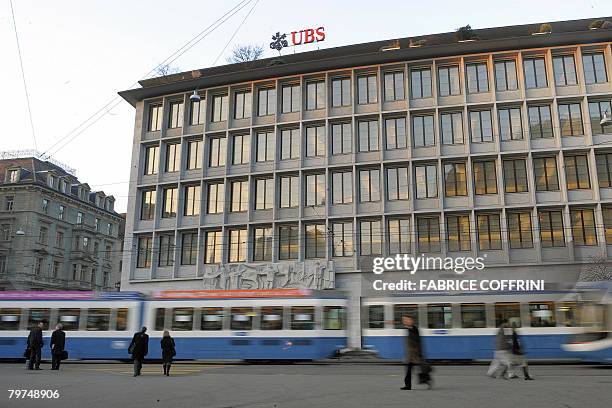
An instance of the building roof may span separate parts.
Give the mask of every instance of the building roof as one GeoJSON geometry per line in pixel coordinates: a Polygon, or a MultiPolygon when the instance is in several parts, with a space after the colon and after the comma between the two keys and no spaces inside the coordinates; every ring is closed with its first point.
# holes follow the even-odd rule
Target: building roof
{"type": "Polygon", "coordinates": [[[540,35],[532,35],[540,30],[541,23],[473,30],[479,40],[470,42],[457,42],[456,32],[451,32],[366,43],[293,54],[247,62],[195,70],[139,81],[141,88],[123,91],[118,94],[134,106],[143,99],[181,92],[249,81],[328,70],[370,65],[477,53],[513,50],[610,41],[612,30],[608,29],[591,30],[588,25],[595,20],[610,20],[612,17],[598,17],[590,19],[550,22],[552,29],[550,34],[540,35]],[[399,43],[399,49],[382,51],[392,43],[399,43]],[[411,47],[410,44],[425,41],[421,47],[411,47]]]}

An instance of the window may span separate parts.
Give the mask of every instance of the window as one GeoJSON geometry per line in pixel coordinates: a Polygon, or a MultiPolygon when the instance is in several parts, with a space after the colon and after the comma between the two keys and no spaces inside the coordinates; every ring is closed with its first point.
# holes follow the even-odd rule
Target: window
{"type": "Polygon", "coordinates": [[[380,171],[377,169],[365,169],[363,170],[359,170],[360,194],[360,202],[371,202],[380,201],[380,171]]]}
{"type": "Polygon", "coordinates": [[[53,261],[52,269],[51,273],[51,277],[54,278],[58,278],[60,274],[61,267],[61,263],[58,261],[53,261]]]}
{"type": "Polygon", "coordinates": [[[514,249],[523,248],[532,248],[533,246],[531,216],[531,212],[507,212],[508,232],[508,236],[510,248],[514,249]]]}
{"type": "Polygon", "coordinates": [[[211,122],[217,122],[226,121],[228,117],[228,95],[224,94],[225,95],[215,95],[212,97],[213,101],[212,106],[212,115],[211,122]]]}
{"type": "Polygon", "coordinates": [[[293,208],[299,206],[299,181],[297,176],[282,176],[279,178],[280,188],[280,208],[293,208]]]}
{"type": "Polygon", "coordinates": [[[488,78],[487,63],[473,63],[469,64],[466,64],[466,71],[467,85],[468,93],[475,93],[488,92],[489,90],[488,78]]]}
{"type": "Polygon", "coordinates": [[[437,176],[437,166],[434,164],[415,165],[415,173],[416,195],[416,199],[433,198],[438,197],[437,176]]]}
{"type": "Polygon", "coordinates": [[[589,112],[591,124],[592,133],[593,135],[602,134],[612,134],[612,126],[601,126],[600,122],[604,115],[604,113],[612,114],[612,102],[608,100],[609,101],[597,101],[589,102],[589,112]]]}
{"type": "Polygon", "coordinates": [[[461,112],[449,112],[445,113],[440,113],[440,128],[442,143],[447,145],[458,144],[464,144],[463,133],[463,120],[461,112]]]}
{"type": "Polygon", "coordinates": [[[461,314],[461,328],[484,328],[487,326],[486,319],[486,309],[484,304],[460,304],[461,314]]]}
{"type": "Polygon", "coordinates": [[[225,197],[224,190],[224,183],[208,183],[207,198],[207,214],[215,214],[222,213],[224,210],[225,197]]]}
{"type": "Polygon", "coordinates": [[[527,89],[548,87],[546,71],[545,62],[544,58],[528,58],[523,60],[525,80],[525,85],[527,89]]]}
{"type": "Polygon", "coordinates": [[[325,126],[321,125],[319,126],[310,126],[306,127],[306,157],[321,157],[326,155],[325,132],[325,126]]]}
{"type": "Polygon", "coordinates": [[[336,172],[332,173],[332,196],[333,204],[344,204],[353,202],[353,180],[351,171],[344,171],[342,172],[336,172]]]}
{"type": "Polygon", "coordinates": [[[102,309],[87,309],[87,318],[86,329],[89,331],[109,331],[109,328],[111,309],[107,308],[102,309]]]}
{"type": "Polygon", "coordinates": [[[210,139],[209,146],[210,150],[209,155],[209,167],[216,167],[225,166],[227,153],[226,152],[227,146],[226,137],[215,137],[210,139]]]}
{"type": "Polygon", "coordinates": [[[431,68],[416,68],[411,70],[411,97],[415,99],[422,98],[428,98],[432,96],[432,89],[431,68]]]}
{"type": "Polygon", "coordinates": [[[553,247],[564,247],[565,245],[563,218],[561,210],[549,210],[547,211],[540,211],[538,215],[539,217],[539,225],[542,247],[546,248],[553,247]]]}
{"type": "Polygon", "coordinates": [[[376,74],[371,74],[369,75],[362,75],[357,77],[358,93],[358,104],[369,104],[378,102],[377,95],[377,78],[376,74]]]}
{"type": "Polygon", "coordinates": [[[448,215],[446,218],[446,225],[447,237],[448,251],[454,252],[463,251],[468,251],[471,249],[471,245],[470,222],[469,215],[448,215]]]}
{"type": "Polygon", "coordinates": [[[213,231],[205,231],[205,245],[204,264],[217,264],[222,263],[223,245],[223,236],[222,231],[218,230],[213,231]]]}
{"type": "Polygon", "coordinates": [[[233,95],[235,96],[234,107],[234,119],[245,119],[251,117],[252,105],[252,95],[250,91],[238,91],[233,95]]]}
{"type": "Polygon", "coordinates": [[[332,257],[348,257],[353,256],[354,251],[353,246],[353,221],[346,221],[344,222],[336,222],[332,224],[333,252],[332,257]]]}
{"type": "Polygon", "coordinates": [[[592,209],[572,209],[570,212],[574,245],[589,246],[597,245],[596,229],[595,225],[594,212],[592,209]]]}
{"type": "Polygon", "coordinates": [[[471,138],[472,142],[493,142],[493,135],[491,117],[491,110],[482,110],[480,111],[469,111],[471,138]]]}
{"type": "Polygon", "coordinates": [[[568,190],[581,189],[591,189],[588,165],[588,159],[586,155],[578,155],[576,156],[568,156],[564,158],[566,175],[567,188],[568,190]]]}
{"type": "Polygon", "coordinates": [[[584,134],[582,120],[581,108],[579,103],[573,103],[569,104],[559,104],[558,108],[561,131],[561,136],[579,136],[584,134]]]}
{"type": "Polygon", "coordinates": [[[452,313],[451,304],[427,304],[428,329],[446,329],[452,327],[452,313]]]}
{"type": "Polygon", "coordinates": [[[612,153],[607,153],[603,154],[596,154],[596,164],[599,183],[599,188],[607,188],[612,187],[612,153]]]}
{"type": "Polygon", "coordinates": [[[76,216],[76,224],[79,225],[83,224],[83,213],[79,211],[76,216]]]}
{"type": "Polygon", "coordinates": [[[204,114],[203,110],[205,105],[203,100],[199,101],[191,101],[190,114],[190,125],[200,125],[204,123],[204,114]]]}
{"type": "Polygon", "coordinates": [[[198,236],[197,232],[182,233],[181,254],[181,265],[195,265],[197,261],[197,246],[198,236]]]}
{"type": "Polygon", "coordinates": [[[496,176],[495,161],[485,161],[481,162],[473,162],[474,181],[475,193],[476,195],[497,194],[497,181],[496,176]]]}
{"type": "Polygon", "coordinates": [[[360,222],[360,254],[363,256],[382,254],[382,235],[381,220],[364,220],[360,222]]]}
{"type": "Polygon", "coordinates": [[[405,99],[404,82],[404,71],[399,71],[395,72],[384,72],[384,79],[385,101],[396,101],[405,99]]]}
{"type": "Polygon", "coordinates": [[[248,180],[237,180],[235,181],[231,181],[231,203],[230,212],[243,212],[248,210],[249,203],[248,192],[248,180]]]}
{"type": "Polygon", "coordinates": [[[168,235],[164,234],[159,236],[159,249],[158,266],[163,267],[173,266],[174,262],[174,235],[168,235]]]}
{"type": "Polygon", "coordinates": [[[188,331],[193,330],[193,308],[174,308],[172,311],[172,319],[171,330],[180,331],[188,331]]]}
{"type": "Polygon", "coordinates": [[[536,191],[559,191],[559,183],[557,170],[556,157],[552,157],[546,157],[534,158],[533,162],[535,177],[536,191]]]}
{"type": "Polygon", "coordinates": [[[554,302],[545,302],[543,303],[529,303],[530,321],[530,327],[555,327],[556,323],[554,313],[554,302]]]}
{"type": "Polygon", "coordinates": [[[458,196],[467,196],[467,190],[466,167],[465,163],[448,163],[444,165],[445,179],[445,194],[447,197],[458,196]]]}
{"type": "Polygon", "coordinates": [[[577,85],[577,79],[575,63],[573,55],[565,55],[563,56],[557,56],[553,57],[553,66],[555,82],[556,86],[577,85]]]}
{"type": "Polygon", "coordinates": [[[305,230],[306,251],[305,256],[307,259],[318,258],[325,258],[326,254],[326,228],[325,224],[312,224],[310,225],[306,225],[305,230]]]}
{"type": "Polygon", "coordinates": [[[584,75],[586,84],[603,83],[608,82],[606,70],[606,66],[604,54],[601,52],[599,53],[591,53],[582,55],[584,75]]]}
{"type": "Polygon", "coordinates": [[[332,106],[334,107],[351,106],[351,78],[333,78],[332,81],[332,106]]]}
{"type": "Polygon", "coordinates": [[[611,245],[612,243],[612,208],[608,207],[602,207],[602,213],[604,224],[605,239],[607,245],[611,245]]]}
{"type": "Polygon", "coordinates": [[[340,306],[323,306],[323,330],[341,330],[345,328],[346,312],[345,308],[340,306]]]}
{"type": "Polygon", "coordinates": [[[224,312],[223,308],[215,307],[213,308],[210,307],[206,308],[201,308],[201,330],[209,331],[212,330],[222,330],[223,326],[224,312]]]}
{"type": "Polygon", "coordinates": [[[152,248],[152,237],[147,236],[145,237],[139,237],[138,239],[137,268],[148,268],[151,266],[152,248]]]}
{"type": "Polygon", "coordinates": [[[231,229],[229,232],[230,239],[229,252],[229,262],[242,262],[246,261],[247,241],[247,228],[240,228],[238,229],[231,229]]]}
{"type": "Polygon", "coordinates": [[[79,325],[81,310],[79,309],[58,309],[58,323],[61,323],[64,331],[73,331],[79,329],[79,325]]]}
{"type": "Polygon", "coordinates": [[[274,200],[274,178],[260,178],[255,180],[255,210],[264,210],[273,208],[274,200]]]}
{"type": "Polygon", "coordinates": [[[265,307],[261,307],[261,330],[283,330],[283,306],[267,306],[265,307]]]}
{"type": "Polygon", "coordinates": [[[579,317],[581,310],[581,304],[577,302],[558,302],[557,305],[557,315],[561,318],[558,320],[559,326],[566,327],[575,327],[579,326],[579,317]]]}
{"type": "Polygon", "coordinates": [[[105,260],[110,260],[110,258],[112,250],[112,246],[111,245],[107,245],[105,248],[104,257],[105,260]]]}
{"type": "Polygon", "coordinates": [[[48,228],[43,226],[41,226],[39,231],[39,235],[38,239],[39,243],[44,244],[42,245],[47,245],[48,241],[48,228]]]}
{"type": "Polygon", "coordinates": [[[239,164],[248,164],[250,160],[250,135],[233,135],[233,142],[232,163],[236,165],[239,164]]]}
{"type": "Polygon", "coordinates": [[[10,239],[11,235],[11,225],[9,224],[3,224],[1,225],[0,226],[0,240],[3,241],[7,241],[10,239]]]}
{"type": "Polygon", "coordinates": [[[159,150],[159,146],[149,146],[145,148],[145,160],[144,175],[150,175],[157,174],[158,170],[159,150]]]}
{"type": "Polygon", "coordinates": [[[272,227],[258,227],[254,229],[254,240],[253,261],[272,261],[272,227]]]}
{"type": "Polygon", "coordinates": [[[203,140],[190,140],[187,144],[187,162],[186,169],[191,170],[202,169],[203,145],[203,140]]]}
{"type": "Polygon", "coordinates": [[[332,155],[347,154],[352,152],[352,131],[350,123],[336,123],[332,125],[332,155]]]}
{"type": "Polygon", "coordinates": [[[156,308],[155,311],[155,330],[163,330],[166,328],[164,320],[165,320],[165,315],[166,309],[160,308],[156,308]]]}
{"type": "Polygon", "coordinates": [[[51,313],[51,309],[45,308],[38,308],[34,309],[30,309],[29,312],[27,327],[33,327],[37,325],[41,322],[45,323],[49,323],[51,313]]]}
{"type": "Polygon", "coordinates": [[[281,129],[280,152],[280,160],[295,159],[299,158],[300,142],[300,132],[299,128],[294,128],[290,129],[281,129]]]}
{"type": "Polygon", "coordinates": [[[402,304],[393,304],[394,328],[397,329],[405,329],[402,320],[403,317],[411,317],[418,325],[418,305],[402,304]]]}
{"type": "Polygon", "coordinates": [[[306,85],[306,90],[307,94],[306,101],[306,110],[316,110],[325,108],[325,81],[309,81],[306,85]]]}
{"type": "Polygon", "coordinates": [[[461,94],[459,71],[459,66],[449,66],[445,67],[438,67],[438,91],[440,96],[459,95],[461,94]]]}
{"type": "Polygon", "coordinates": [[[415,147],[422,147],[431,146],[435,145],[434,124],[434,115],[424,115],[422,116],[412,116],[412,131],[413,143],[415,147]]]}
{"type": "Polygon", "coordinates": [[[8,175],[7,179],[9,183],[17,183],[19,180],[20,170],[15,169],[13,170],[8,170],[8,175]]]}
{"type": "Polygon", "coordinates": [[[511,107],[509,108],[500,108],[498,111],[500,136],[502,141],[517,140],[523,140],[522,122],[521,111],[520,107],[511,107]]]}
{"type": "Polygon", "coordinates": [[[273,131],[265,131],[263,132],[258,132],[256,136],[257,140],[256,153],[256,161],[258,162],[273,161],[275,157],[275,135],[273,131]]]}
{"type": "Polygon", "coordinates": [[[389,201],[398,200],[409,200],[409,172],[408,167],[391,167],[386,169],[387,175],[387,197],[389,201]]]}
{"type": "Polygon", "coordinates": [[[300,108],[300,84],[291,84],[287,85],[282,85],[282,113],[299,112],[300,108]]]}
{"type": "Polygon", "coordinates": [[[231,310],[231,319],[230,330],[240,330],[242,331],[247,330],[252,330],[253,323],[253,319],[255,315],[252,307],[232,307],[231,310]]]}
{"type": "Polygon", "coordinates": [[[528,190],[527,174],[526,169],[526,163],[524,159],[514,159],[512,160],[503,160],[504,179],[505,191],[507,193],[527,192],[528,190]]]}
{"type": "Polygon", "coordinates": [[[359,151],[362,152],[375,151],[379,150],[378,131],[378,120],[370,120],[368,121],[358,121],[358,129],[359,151]]]}
{"type": "Polygon", "coordinates": [[[417,217],[417,242],[418,246],[417,250],[421,253],[429,253],[440,252],[441,248],[440,243],[440,234],[439,217],[417,217]]]}
{"type": "Polygon", "coordinates": [[[186,186],[185,189],[184,216],[195,216],[200,214],[200,206],[201,188],[199,184],[194,186],[186,186]]]}
{"type": "Polygon", "coordinates": [[[298,259],[299,243],[299,227],[296,225],[283,225],[278,227],[279,235],[279,259],[281,260],[298,259]]]}
{"type": "Polygon", "coordinates": [[[42,204],[41,208],[43,213],[46,214],[48,214],[49,200],[45,198],[42,199],[42,204]]]}
{"type": "Polygon", "coordinates": [[[368,305],[368,329],[383,329],[385,326],[384,305],[368,305]]]}
{"type": "Polygon", "coordinates": [[[149,115],[148,130],[149,132],[161,130],[162,122],[162,115],[163,109],[161,104],[149,105],[149,115]]]}
{"type": "Polygon", "coordinates": [[[550,138],[554,137],[552,123],[550,106],[546,105],[547,106],[529,106],[528,108],[529,122],[531,138],[550,138]]]}
{"type": "Polygon", "coordinates": [[[315,319],[314,315],[315,311],[314,307],[310,306],[301,307],[297,306],[293,306],[291,309],[291,330],[313,330],[315,327],[315,319]]]}
{"type": "Polygon", "coordinates": [[[325,174],[309,174],[305,176],[306,185],[305,187],[306,201],[305,206],[321,206],[325,204],[326,187],[325,184],[325,174]]]}
{"type": "Polygon", "coordinates": [[[276,92],[275,88],[264,88],[258,90],[258,116],[262,116],[273,115],[276,113],[276,92]]]}
{"type": "Polygon", "coordinates": [[[477,214],[477,222],[479,246],[479,250],[502,250],[501,236],[500,219],[499,214],[477,214]]]}
{"type": "Polygon", "coordinates": [[[513,91],[518,89],[518,85],[516,69],[516,62],[513,60],[505,60],[501,61],[496,61],[494,64],[495,69],[496,89],[498,91],[513,91]]]}
{"type": "MultiPolygon", "coordinates": [[[[0,310],[0,330],[19,330],[22,309],[4,308],[0,310]]],[[[6,260],[4,257],[2,259],[6,260]]],[[[3,270],[0,271],[4,272],[3,270]]]]}
{"type": "Polygon", "coordinates": [[[163,191],[162,216],[162,218],[169,218],[176,217],[178,197],[178,191],[177,187],[172,187],[168,188],[164,188],[163,191]]]}
{"type": "Polygon", "coordinates": [[[166,153],[165,172],[176,172],[180,170],[180,143],[166,144],[166,153]]]}
{"type": "Polygon", "coordinates": [[[403,149],[407,148],[406,121],[406,117],[401,117],[399,118],[389,118],[385,119],[385,132],[386,150],[403,149]]]}
{"type": "Polygon", "coordinates": [[[178,128],[183,126],[184,106],[182,101],[173,101],[175,102],[170,102],[169,107],[169,118],[168,120],[169,128],[178,128]]]}
{"type": "Polygon", "coordinates": [[[63,221],[65,212],[65,207],[63,205],[59,205],[58,212],[58,218],[63,221]]]}
{"type": "Polygon", "coordinates": [[[407,218],[400,218],[398,219],[389,219],[387,223],[388,228],[387,231],[387,238],[389,254],[402,254],[410,252],[411,239],[410,238],[410,220],[407,218]]]}

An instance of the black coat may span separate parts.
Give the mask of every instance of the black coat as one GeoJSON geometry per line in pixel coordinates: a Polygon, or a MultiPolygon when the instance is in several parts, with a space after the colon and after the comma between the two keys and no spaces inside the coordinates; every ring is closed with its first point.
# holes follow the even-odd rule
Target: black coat
{"type": "Polygon", "coordinates": [[[523,349],[518,335],[516,331],[513,331],[512,336],[512,353],[516,355],[520,355],[524,354],[524,350],[523,349]]]}
{"type": "Polygon", "coordinates": [[[172,361],[172,358],[176,355],[174,338],[170,337],[164,337],[161,339],[162,359],[164,363],[168,363],[172,361]]]}
{"type": "Polygon", "coordinates": [[[27,343],[29,348],[42,348],[44,344],[43,340],[43,336],[42,329],[39,327],[34,327],[30,332],[29,334],[27,343]]]}
{"type": "Polygon", "coordinates": [[[60,329],[56,329],[52,334],[50,344],[51,349],[54,354],[64,351],[65,347],[65,338],[66,336],[64,331],[60,329]]]}
{"type": "Polygon", "coordinates": [[[404,361],[405,363],[422,364],[423,362],[423,350],[418,327],[414,324],[411,328],[407,329],[405,339],[405,352],[404,361]]]}
{"type": "Polygon", "coordinates": [[[130,346],[132,357],[137,358],[144,358],[148,353],[148,346],[149,336],[144,333],[139,332],[134,335],[132,340],[130,346]]]}

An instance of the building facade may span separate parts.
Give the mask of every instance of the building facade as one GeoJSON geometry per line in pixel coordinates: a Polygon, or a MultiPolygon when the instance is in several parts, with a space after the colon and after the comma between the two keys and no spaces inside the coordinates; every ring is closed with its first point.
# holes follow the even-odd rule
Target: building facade
{"type": "Polygon", "coordinates": [[[606,112],[610,114],[612,94],[610,30],[589,30],[590,19],[552,23],[552,32],[538,33],[538,24],[475,31],[479,39],[460,41],[451,33],[350,46],[183,73],[141,82],[142,87],[120,93],[136,110],[122,290],[294,287],[297,275],[305,287],[346,289],[355,305],[349,313],[352,340],[359,338],[359,297],[369,295],[361,276],[371,272],[371,257],[398,254],[485,257],[488,272],[496,276],[545,279],[551,285],[574,280],[594,258],[608,260],[612,241],[612,127],[599,125],[606,112]]]}
{"type": "Polygon", "coordinates": [[[124,218],[114,211],[114,197],[105,195],[102,191],[92,191],[88,185],[79,181],[72,170],[59,163],[41,160],[36,152],[2,152],[0,163],[0,275],[0,290],[95,290],[114,291],[118,290],[122,257],[124,218]]]}

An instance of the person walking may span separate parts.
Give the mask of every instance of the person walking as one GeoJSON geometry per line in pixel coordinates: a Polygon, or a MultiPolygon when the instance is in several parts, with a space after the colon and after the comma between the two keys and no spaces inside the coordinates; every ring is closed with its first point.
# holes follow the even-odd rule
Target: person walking
{"type": "Polygon", "coordinates": [[[44,344],[43,339],[43,334],[44,322],[40,321],[34,328],[32,328],[28,336],[28,340],[27,341],[30,352],[28,368],[30,370],[41,370],[40,366],[41,360],[41,354],[42,348],[44,344]]]}
{"type": "Polygon", "coordinates": [[[141,375],[141,371],[144,360],[144,358],[148,353],[148,346],[149,336],[146,334],[147,328],[143,327],[139,332],[135,333],[129,347],[128,346],[128,351],[132,356],[134,363],[134,377],[141,375]]]}
{"type": "MultiPolygon", "coordinates": [[[[516,323],[513,323],[512,328],[512,365],[516,367],[521,367],[524,375],[524,380],[534,380],[529,374],[528,367],[528,363],[517,330],[518,327],[516,323]]],[[[518,377],[515,371],[509,375],[509,378],[518,377]]]]}
{"type": "Polygon", "coordinates": [[[168,330],[163,331],[163,336],[161,340],[162,358],[163,368],[165,376],[169,376],[169,374],[173,358],[176,354],[175,344],[174,340],[170,335],[168,330]]]}
{"type": "Polygon", "coordinates": [[[505,376],[510,367],[510,357],[511,345],[510,340],[506,334],[506,330],[508,327],[507,321],[504,320],[500,326],[496,336],[496,350],[492,361],[486,374],[493,378],[498,378],[497,373],[502,369],[500,378],[506,378],[505,376]]]}
{"type": "Polygon", "coordinates": [[[64,356],[65,352],[65,338],[66,336],[61,323],[58,323],[55,328],[54,332],[52,334],[50,344],[52,359],[51,370],[59,370],[60,364],[64,356]]]}
{"type": "Polygon", "coordinates": [[[430,374],[431,369],[425,360],[424,357],[423,349],[418,327],[416,326],[413,318],[409,316],[402,316],[402,322],[407,331],[405,338],[405,351],[404,360],[406,367],[404,382],[404,387],[400,388],[403,390],[412,390],[412,367],[419,364],[421,371],[419,377],[419,384],[426,383],[431,390],[432,386],[432,382],[430,374]]]}

